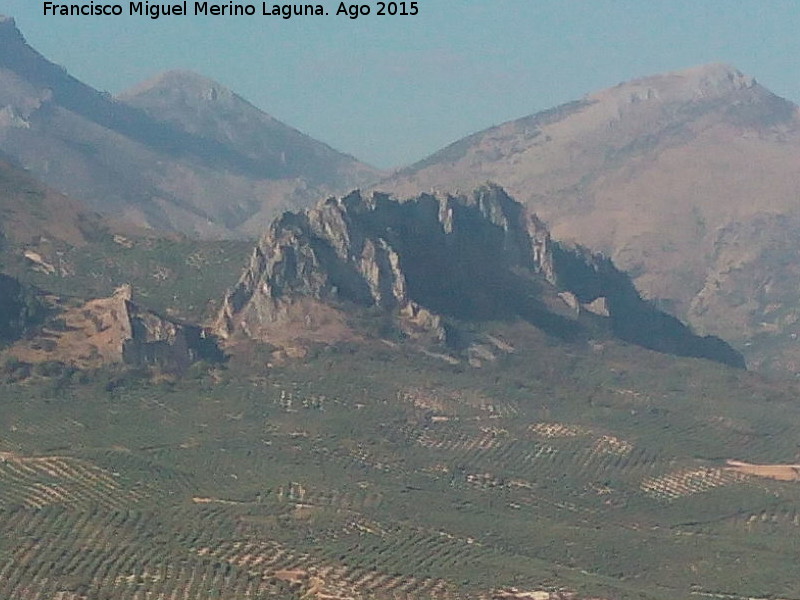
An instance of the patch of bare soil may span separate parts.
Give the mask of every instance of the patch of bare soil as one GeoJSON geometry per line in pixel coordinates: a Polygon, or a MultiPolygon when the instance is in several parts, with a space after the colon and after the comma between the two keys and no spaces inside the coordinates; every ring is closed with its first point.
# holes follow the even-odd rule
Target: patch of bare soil
{"type": "Polygon", "coordinates": [[[800,481],[800,464],[776,464],[762,465],[733,460],[728,460],[726,470],[749,475],[783,481],[800,481]]]}

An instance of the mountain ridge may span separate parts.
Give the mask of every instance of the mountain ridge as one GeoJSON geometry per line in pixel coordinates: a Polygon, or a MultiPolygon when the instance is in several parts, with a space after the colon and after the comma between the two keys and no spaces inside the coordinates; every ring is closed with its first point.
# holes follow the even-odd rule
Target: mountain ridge
{"type": "MultiPolygon", "coordinates": [[[[734,258],[730,231],[751,231],[749,224],[774,213],[794,222],[800,179],[795,166],[800,160],[800,113],[795,105],[779,97],[733,67],[715,64],[636,80],[590,94],[576,101],[476,133],[381,182],[377,187],[404,196],[420,189],[463,190],[487,180],[496,181],[526,205],[534,207],[559,239],[576,240],[611,257],[622,269],[631,273],[642,294],[701,331],[726,337],[747,354],[751,366],[782,371],[797,363],[797,353],[781,340],[795,332],[792,307],[800,298],[784,288],[766,288],[753,260],[767,255],[770,235],[735,242],[749,251],[734,258]],[[754,275],[735,291],[731,279],[714,286],[740,258],[754,275]],[[784,308],[778,324],[768,307],[777,304],[784,308]],[[772,335],[761,323],[777,327],[779,334],[772,335]],[[748,314],[742,309],[744,304],[755,309],[748,314]]],[[[792,261],[796,248],[780,260],[773,254],[767,267],[770,279],[781,281],[782,266],[792,261]]],[[[773,238],[784,239],[791,232],[774,224],[773,238]]]]}
{"type": "Polygon", "coordinates": [[[278,169],[276,176],[296,177],[302,174],[312,178],[310,182],[318,184],[326,180],[341,185],[346,182],[336,171],[343,163],[355,161],[352,156],[344,155],[275,119],[220,83],[197,73],[186,70],[169,70],[161,73],[118,94],[116,99],[127,105],[141,110],[162,123],[175,125],[193,135],[231,147],[254,162],[254,168],[278,169]],[[329,172],[316,173],[312,171],[303,174],[308,162],[314,168],[313,157],[293,155],[285,150],[277,151],[269,147],[278,144],[293,146],[308,145],[310,152],[336,162],[328,166],[329,172]],[[287,165],[287,158],[295,163],[287,165]],[[281,174],[280,169],[289,169],[281,174]]]}
{"type": "Polygon", "coordinates": [[[590,313],[608,321],[611,333],[623,340],[664,352],[708,358],[743,368],[743,359],[718,338],[697,338],[684,325],[642,301],[629,279],[606,258],[553,241],[543,223],[497,186],[488,185],[462,196],[424,194],[401,202],[379,192],[364,196],[357,191],[340,198],[330,198],[301,213],[286,213],[274,222],[259,242],[238,284],[227,294],[214,327],[219,336],[231,340],[241,337],[279,344],[286,336],[293,342],[324,330],[336,342],[351,336],[342,302],[377,310],[392,320],[402,338],[434,340],[456,350],[470,347],[456,323],[522,319],[557,338],[572,340],[586,337],[593,328],[579,318],[590,313]]]}
{"type": "Polygon", "coordinates": [[[244,117],[239,113],[217,115],[217,124],[235,129],[236,119],[246,121],[238,130],[253,134],[251,124],[260,120],[271,125],[260,129],[261,135],[276,138],[256,143],[237,144],[223,137],[185,128],[186,121],[164,118],[100,92],[74,78],[30,47],[12,19],[8,18],[0,24],[0,142],[5,153],[52,187],[87,202],[94,210],[119,215],[142,226],[177,231],[211,238],[248,236],[251,229],[261,229],[278,210],[308,204],[315,196],[357,185],[377,176],[377,171],[274,120],[243,100],[235,108],[247,111],[244,117]]]}

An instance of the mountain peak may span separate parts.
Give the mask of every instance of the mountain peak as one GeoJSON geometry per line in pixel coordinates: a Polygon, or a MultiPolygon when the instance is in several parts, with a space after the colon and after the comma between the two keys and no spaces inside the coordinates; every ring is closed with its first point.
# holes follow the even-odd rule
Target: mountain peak
{"type": "Polygon", "coordinates": [[[729,80],[727,81],[741,80],[745,82],[752,82],[753,78],[744,74],[734,66],[728,63],[722,62],[715,62],[695,66],[667,73],[664,75],[674,75],[686,77],[699,77],[711,80],[729,80]]]}
{"type": "Polygon", "coordinates": [[[636,79],[632,83],[644,81],[680,81],[687,85],[720,85],[737,89],[748,88],[753,85],[754,79],[750,76],[744,74],[731,64],[722,62],[714,62],[690,67],[636,79]]]}
{"type": "Polygon", "coordinates": [[[0,32],[6,32],[13,31],[20,35],[21,35],[16,25],[14,18],[0,13],[0,32]]]}
{"type": "Polygon", "coordinates": [[[0,44],[4,45],[9,43],[16,44],[26,44],[23,34],[18,29],[14,18],[0,13],[0,44]]]}
{"type": "MultiPolygon", "coordinates": [[[[374,177],[374,170],[282,123],[218,82],[191,71],[173,70],[164,72],[122,93],[117,97],[120,102],[143,111],[158,122],[170,124],[199,138],[235,152],[240,165],[259,176],[272,180],[301,177],[314,185],[324,185],[327,194],[334,188],[354,187],[374,177]]],[[[240,225],[253,216],[252,205],[226,222],[240,225]]]]}
{"type": "Polygon", "coordinates": [[[118,98],[124,101],[146,94],[180,94],[187,99],[191,98],[196,101],[209,102],[230,101],[236,96],[231,90],[218,82],[192,71],[186,70],[170,70],[159,74],[119,94],[118,98]]]}
{"type": "Polygon", "coordinates": [[[705,100],[724,96],[742,90],[754,88],[757,84],[754,78],[743,73],[731,65],[724,63],[713,63],[631,80],[588,96],[589,100],[600,101],[618,100],[633,103],[655,99],[664,102],[679,102],[705,100]]]}

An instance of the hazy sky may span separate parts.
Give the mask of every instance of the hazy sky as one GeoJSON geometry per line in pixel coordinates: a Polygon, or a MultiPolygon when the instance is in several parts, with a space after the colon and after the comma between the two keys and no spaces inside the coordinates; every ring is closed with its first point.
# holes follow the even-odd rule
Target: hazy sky
{"type": "MultiPolygon", "coordinates": [[[[14,17],[31,45],[80,79],[97,88],[115,93],[167,69],[190,69],[217,80],[285,123],[378,167],[396,167],[418,160],[467,134],[568,101],[627,79],[709,62],[729,62],[779,94],[800,102],[800,3],[796,0],[646,0],[616,1],[584,0],[418,0],[420,15],[404,17],[309,17],[286,20],[274,17],[175,17],[152,20],[146,17],[43,17],[41,0],[3,0],[0,11],[14,17]]],[[[339,2],[320,0],[333,14],[339,2]]]]}

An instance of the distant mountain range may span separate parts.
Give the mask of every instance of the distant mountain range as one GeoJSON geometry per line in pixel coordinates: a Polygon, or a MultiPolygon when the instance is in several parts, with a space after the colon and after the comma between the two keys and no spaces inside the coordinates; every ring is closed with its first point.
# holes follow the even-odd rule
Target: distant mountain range
{"type": "Polygon", "coordinates": [[[83,200],[92,208],[141,225],[207,237],[255,236],[279,210],[311,204],[321,195],[342,191],[375,179],[379,172],[273,119],[221,85],[190,73],[167,73],[116,98],[85,85],[29,47],[11,18],[2,18],[0,32],[0,149],[50,186],[83,200]]]}
{"type": "Polygon", "coordinates": [[[752,366],[800,372],[800,348],[795,340],[800,331],[800,202],[800,114],[797,107],[728,65],[714,64],[624,83],[560,107],[500,125],[460,140],[381,183],[379,189],[406,194],[429,189],[467,189],[488,179],[502,185],[519,200],[534,208],[560,239],[577,240],[613,258],[618,266],[632,275],[640,292],[701,331],[719,335],[742,348],[752,366]]]}
{"type": "Polygon", "coordinates": [[[632,82],[470,137],[389,177],[272,119],[224,87],[193,73],[170,72],[113,98],[81,83],[31,49],[9,18],[0,24],[0,600],[148,598],[287,600],[664,600],[678,598],[800,598],[797,573],[800,477],[798,380],[747,373],[743,351],[751,366],[800,373],[800,172],[799,109],[730,67],[714,65],[632,82]]]}
{"type": "MultiPolygon", "coordinates": [[[[640,293],[702,334],[720,335],[744,353],[750,367],[800,374],[800,205],[800,114],[797,108],[729,65],[716,64],[630,81],[564,105],[476,133],[389,177],[281,123],[221,85],[194,73],[166,72],[113,98],[82,83],[29,47],[11,18],[0,21],[0,149],[7,160],[4,170],[20,166],[65,197],[50,225],[70,223],[70,205],[83,215],[97,211],[146,228],[181,232],[197,238],[256,238],[280,212],[307,208],[324,198],[362,187],[412,197],[432,189],[457,193],[493,180],[538,214],[559,239],[575,241],[604,254],[632,276],[640,293]]],[[[27,226],[17,211],[19,231],[36,230],[36,218],[27,226]]]]}

